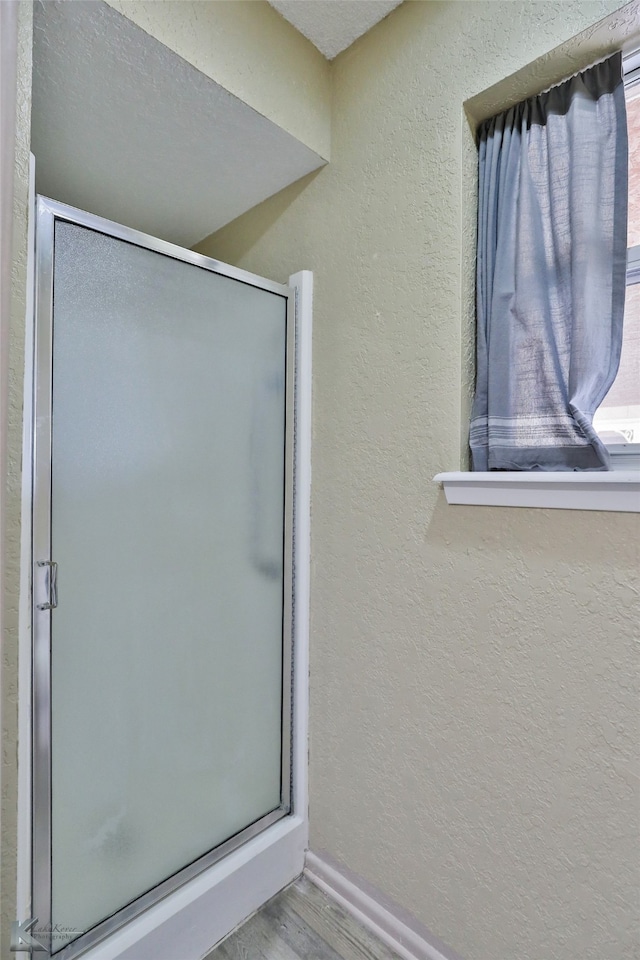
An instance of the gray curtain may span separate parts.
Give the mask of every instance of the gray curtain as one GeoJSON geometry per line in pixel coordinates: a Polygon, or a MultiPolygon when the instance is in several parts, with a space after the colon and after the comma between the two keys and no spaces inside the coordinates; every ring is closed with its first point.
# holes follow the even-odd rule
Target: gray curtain
{"type": "Polygon", "coordinates": [[[479,132],[479,204],[477,274],[477,352],[476,393],[472,413],[470,439],[474,470],[608,470],[609,454],[592,427],[593,416],[616,376],[621,350],[626,268],[627,180],[627,131],[621,53],[484,123],[479,132]]]}

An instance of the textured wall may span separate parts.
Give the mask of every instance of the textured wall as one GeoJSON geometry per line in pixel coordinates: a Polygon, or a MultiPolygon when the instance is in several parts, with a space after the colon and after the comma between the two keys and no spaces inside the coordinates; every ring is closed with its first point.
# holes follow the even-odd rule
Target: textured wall
{"type": "MultiPolygon", "coordinates": [[[[205,252],[280,280],[305,267],[315,270],[312,568],[311,821],[313,850],[326,851],[394,898],[469,960],[626,960],[640,955],[633,924],[638,920],[638,772],[632,753],[637,740],[638,518],[625,515],[535,510],[450,507],[430,480],[438,471],[458,468],[468,385],[473,246],[473,151],[462,104],[614,10],[615,2],[562,2],[406,3],[335,61],[331,164],[261,205],[200,246],[205,252]]],[[[639,22],[637,5],[606,27],[608,37],[639,22]]]]}
{"type": "Polygon", "coordinates": [[[326,159],[330,157],[330,128],[331,106],[330,65],[318,51],[264,0],[208,0],[191,0],[106,0],[109,4],[214,80],[326,159]]]}
{"type": "Polygon", "coordinates": [[[0,909],[0,957],[10,957],[9,942],[12,921],[16,919],[17,754],[18,698],[18,616],[20,549],[21,471],[23,385],[25,331],[27,232],[31,90],[31,63],[32,11],[31,4],[19,3],[18,28],[16,148],[14,191],[13,253],[9,354],[8,454],[5,547],[6,551],[4,635],[2,639],[2,687],[0,694],[2,729],[2,806],[1,810],[2,834],[0,850],[0,887],[2,894],[0,909]]]}

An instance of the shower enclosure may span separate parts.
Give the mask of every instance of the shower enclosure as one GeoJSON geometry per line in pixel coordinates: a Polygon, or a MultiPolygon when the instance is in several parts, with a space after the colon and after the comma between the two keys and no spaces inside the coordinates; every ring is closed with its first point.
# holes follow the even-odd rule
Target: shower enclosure
{"type": "Polygon", "coordinates": [[[55,202],[37,198],[33,512],[33,895],[34,935],[52,956],[69,960],[186,885],[281,820],[293,817],[292,713],[295,301],[293,290],[55,202]]]}

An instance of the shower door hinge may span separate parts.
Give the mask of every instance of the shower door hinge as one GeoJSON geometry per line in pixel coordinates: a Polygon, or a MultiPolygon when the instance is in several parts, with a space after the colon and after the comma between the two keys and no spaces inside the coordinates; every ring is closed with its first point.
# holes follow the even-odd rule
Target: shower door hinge
{"type": "Polygon", "coordinates": [[[43,603],[37,603],[37,610],[52,610],[56,608],[58,603],[57,584],[57,577],[58,567],[57,563],[51,560],[37,560],[37,567],[48,567],[47,585],[48,601],[43,603]]]}

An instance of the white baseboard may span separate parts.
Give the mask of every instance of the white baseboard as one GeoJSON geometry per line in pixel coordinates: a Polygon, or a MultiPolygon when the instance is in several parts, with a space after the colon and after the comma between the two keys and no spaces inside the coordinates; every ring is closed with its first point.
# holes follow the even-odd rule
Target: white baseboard
{"type": "Polygon", "coordinates": [[[404,960],[462,960],[456,954],[410,917],[367,884],[327,858],[307,851],[304,875],[404,960]]]}

